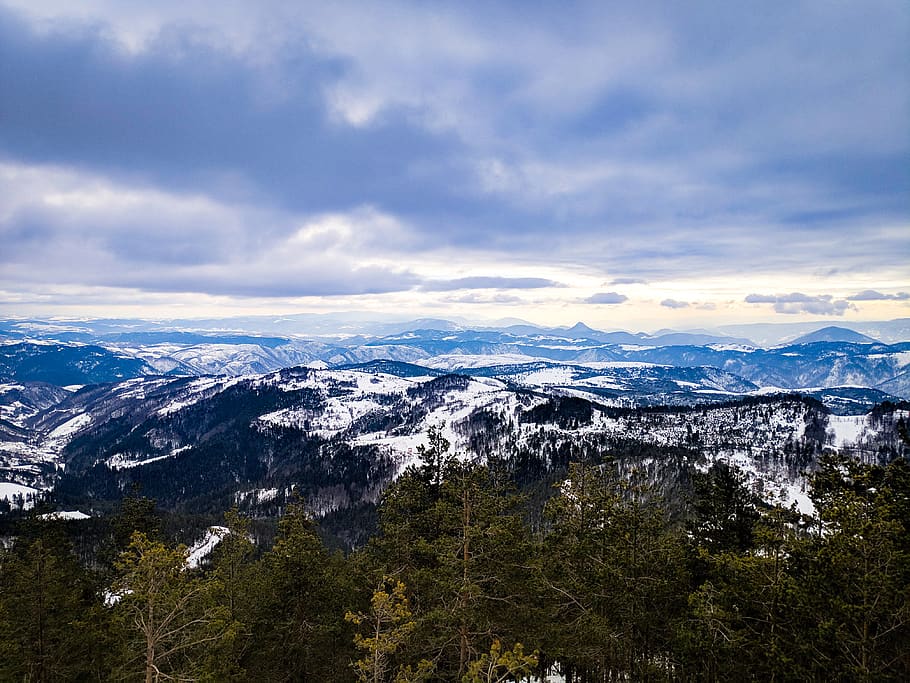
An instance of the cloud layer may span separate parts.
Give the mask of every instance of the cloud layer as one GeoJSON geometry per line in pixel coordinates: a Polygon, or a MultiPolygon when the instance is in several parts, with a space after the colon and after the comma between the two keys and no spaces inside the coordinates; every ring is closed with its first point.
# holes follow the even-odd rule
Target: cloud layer
{"type": "Polygon", "coordinates": [[[764,304],[779,314],[846,315],[861,306],[906,305],[910,225],[910,7],[889,1],[848,4],[791,3],[772,12],[730,4],[666,5],[661,10],[596,3],[558,5],[366,3],[220,3],[164,1],[143,7],[109,0],[14,2],[0,4],[0,233],[0,289],[9,301],[80,288],[268,299],[408,293],[415,306],[644,302],[657,311],[729,310],[729,301],[764,304]],[[739,284],[720,293],[678,292],[661,283],[691,283],[708,275],[739,284]],[[807,294],[766,293],[771,281],[807,294]],[[535,303],[515,291],[535,292],[535,303]]]}
{"type": "Polygon", "coordinates": [[[772,303],[776,312],[783,314],[795,314],[806,313],[827,316],[843,316],[848,309],[855,308],[849,301],[836,299],[831,295],[820,295],[812,296],[797,292],[785,295],[770,295],[750,294],[745,299],[746,303],[772,303]]]}

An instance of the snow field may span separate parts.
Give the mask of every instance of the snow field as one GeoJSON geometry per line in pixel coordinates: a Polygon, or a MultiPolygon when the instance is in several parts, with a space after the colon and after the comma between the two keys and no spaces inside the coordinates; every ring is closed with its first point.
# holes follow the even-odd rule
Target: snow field
{"type": "Polygon", "coordinates": [[[23,509],[30,509],[34,504],[33,498],[40,492],[38,489],[12,482],[0,482],[0,500],[6,500],[13,505],[14,497],[22,496],[25,500],[24,501],[23,509]]]}

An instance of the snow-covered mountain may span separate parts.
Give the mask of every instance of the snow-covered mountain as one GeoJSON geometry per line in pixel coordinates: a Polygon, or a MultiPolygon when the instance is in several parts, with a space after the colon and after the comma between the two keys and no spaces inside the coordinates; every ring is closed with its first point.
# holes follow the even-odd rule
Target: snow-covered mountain
{"type": "Polygon", "coordinates": [[[613,365],[595,368],[546,365],[511,367],[472,376],[421,371],[420,366],[385,362],[347,369],[294,368],[248,377],[140,377],[122,382],[84,387],[49,407],[21,419],[16,432],[3,435],[0,445],[0,481],[38,489],[56,487],[57,496],[74,504],[117,499],[131,482],[142,481],[143,490],[166,505],[224,509],[237,501],[247,506],[281,506],[295,487],[319,511],[324,512],[372,501],[393,477],[414,460],[430,426],[440,426],[455,448],[467,457],[498,458],[517,463],[535,462],[534,472],[561,467],[572,457],[613,455],[666,478],[718,458],[732,459],[752,473],[757,487],[798,502],[802,472],[823,448],[846,449],[871,459],[892,457],[903,448],[895,435],[897,421],[908,417],[905,409],[893,406],[868,416],[836,417],[814,399],[789,395],[756,396],[722,393],[723,402],[660,408],[624,407],[621,402],[601,393],[643,375],[646,382],[672,383],[677,390],[723,392],[744,387],[720,372],[668,367],[669,377],[652,377],[658,367],[613,365]]]}
{"type": "Polygon", "coordinates": [[[58,496],[80,501],[117,499],[131,482],[141,479],[144,490],[169,505],[198,505],[223,509],[232,504],[280,507],[296,486],[323,512],[372,500],[415,455],[430,426],[443,425],[447,437],[464,453],[483,458],[504,457],[539,474],[587,453],[620,455],[623,462],[668,471],[668,453],[678,454],[673,477],[720,456],[737,461],[762,482],[783,486],[793,501],[802,471],[823,448],[846,449],[866,457],[888,459],[901,448],[893,436],[910,392],[910,342],[886,344],[836,329],[822,329],[791,344],[762,348],[743,339],[699,331],[650,335],[596,331],[582,324],[551,330],[520,323],[497,329],[472,329],[432,320],[410,328],[391,326],[382,337],[355,334],[315,339],[222,332],[126,329],[114,322],[102,333],[77,326],[31,324],[27,332],[42,339],[9,340],[25,331],[0,323],[0,410],[0,483],[12,494],[55,488],[58,496]],[[883,402],[894,419],[868,418],[883,402]]]}
{"type": "MultiPolygon", "coordinates": [[[[557,332],[525,327],[502,330],[459,330],[417,329],[384,337],[320,340],[222,335],[208,338],[203,335],[145,334],[105,341],[105,347],[47,342],[0,345],[0,381],[43,381],[59,385],[95,383],[155,374],[240,376],[263,373],[303,364],[336,367],[385,360],[413,363],[432,368],[473,373],[482,367],[546,363],[599,370],[607,365],[632,367],[659,366],[713,371],[719,383],[714,389],[744,393],[751,388],[796,390],[825,389],[847,386],[874,389],[903,398],[910,398],[903,375],[910,369],[910,342],[888,344],[853,341],[812,341],[764,349],[737,341],[702,336],[702,344],[690,343],[696,335],[659,335],[646,343],[619,343],[603,340],[612,333],[599,333],[579,325],[557,332]],[[655,346],[655,339],[689,342],[655,346]]],[[[694,382],[683,373],[653,370],[651,375],[663,374],[668,381],[694,382]]],[[[637,393],[647,393],[641,384],[637,393]]]]}

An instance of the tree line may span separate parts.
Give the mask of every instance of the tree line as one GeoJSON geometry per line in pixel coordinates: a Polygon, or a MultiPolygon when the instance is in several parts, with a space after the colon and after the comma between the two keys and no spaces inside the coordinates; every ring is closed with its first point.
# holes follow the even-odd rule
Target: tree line
{"type": "Polygon", "coordinates": [[[0,553],[0,680],[67,681],[468,681],[530,680],[557,671],[570,683],[628,680],[910,680],[910,465],[903,457],[883,466],[824,455],[808,490],[817,512],[810,517],[762,503],[736,469],[721,462],[692,475],[693,492],[679,515],[637,471],[623,471],[601,458],[572,462],[533,525],[526,502],[502,467],[457,459],[439,430],[431,429],[418,461],[385,491],[378,509],[378,532],[362,547],[347,554],[328,550],[302,500],[285,509],[273,539],[261,543],[256,522],[231,509],[224,516],[227,530],[204,566],[188,566],[186,547],[171,543],[152,500],[128,496],[89,557],[73,545],[72,523],[31,518],[21,521],[10,546],[0,553]]]}

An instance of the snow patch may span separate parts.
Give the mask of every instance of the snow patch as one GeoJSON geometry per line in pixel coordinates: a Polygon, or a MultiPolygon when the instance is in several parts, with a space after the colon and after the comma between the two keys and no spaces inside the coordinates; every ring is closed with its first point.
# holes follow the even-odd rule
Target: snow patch
{"type": "Polygon", "coordinates": [[[187,569],[195,569],[199,567],[201,563],[230,532],[227,527],[219,526],[213,526],[208,529],[203,537],[187,550],[188,552],[185,565],[187,569]]]}
{"type": "Polygon", "coordinates": [[[15,499],[21,496],[24,510],[31,509],[34,504],[34,498],[39,494],[39,490],[31,487],[16,483],[10,482],[0,482],[0,500],[6,500],[11,504],[15,504],[15,499]]]}
{"type": "Polygon", "coordinates": [[[80,520],[89,519],[90,515],[85,514],[80,511],[58,511],[39,515],[39,518],[43,520],[80,520]]]}

